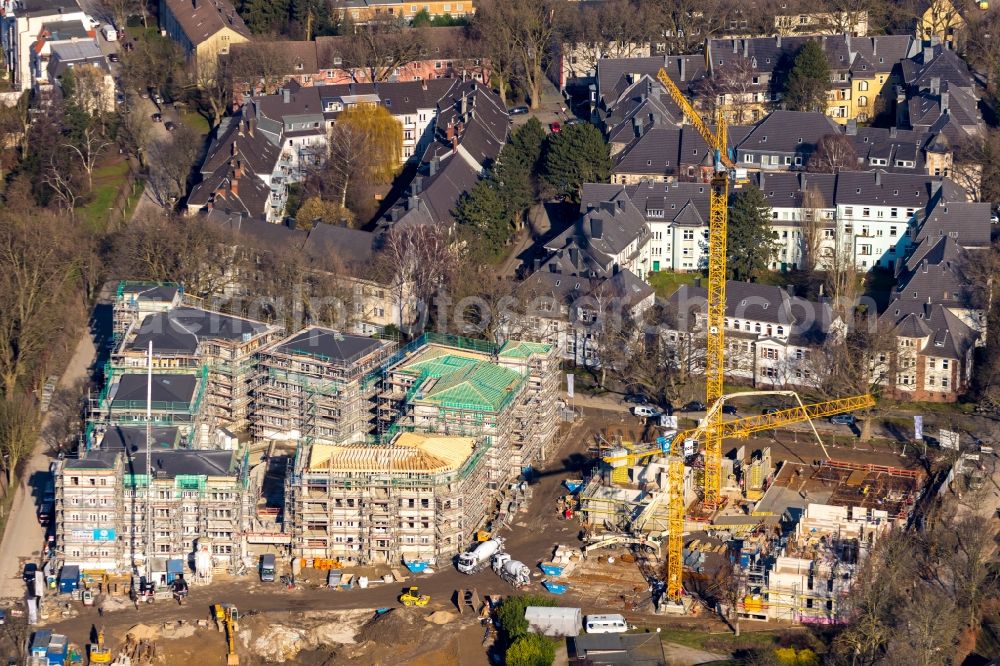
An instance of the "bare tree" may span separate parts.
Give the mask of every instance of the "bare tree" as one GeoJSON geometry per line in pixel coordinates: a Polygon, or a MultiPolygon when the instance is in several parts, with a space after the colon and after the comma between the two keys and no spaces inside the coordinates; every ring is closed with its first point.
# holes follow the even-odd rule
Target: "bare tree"
{"type": "Polygon", "coordinates": [[[145,20],[146,13],[144,0],[100,0],[100,4],[111,16],[115,25],[121,30],[123,30],[129,17],[137,14],[141,14],[145,20]]]}
{"type": "Polygon", "coordinates": [[[73,169],[67,169],[65,165],[57,161],[56,154],[51,154],[48,163],[45,167],[41,179],[42,183],[50,188],[61,209],[65,211],[71,219],[75,218],[75,210],[77,202],[83,195],[82,188],[76,173],[73,169]]]}
{"type": "Polygon", "coordinates": [[[253,94],[269,94],[293,71],[292,63],[287,50],[280,42],[253,42],[233,46],[229,55],[228,67],[233,87],[233,94],[243,90],[248,90],[253,94]]]}
{"type": "Polygon", "coordinates": [[[857,168],[858,162],[858,157],[850,138],[843,134],[831,133],[822,136],[818,142],[815,150],[807,162],[806,169],[811,172],[835,173],[841,170],[853,170],[857,168]]]}
{"type": "Polygon", "coordinates": [[[106,148],[112,143],[106,138],[98,127],[89,124],[79,135],[76,143],[66,142],[61,145],[78,159],[86,175],[88,192],[93,192],[93,174],[96,164],[103,155],[106,148]]]}
{"type": "Polygon", "coordinates": [[[22,394],[0,399],[0,451],[3,455],[3,464],[6,472],[8,488],[12,487],[16,470],[19,463],[31,453],[39,437],[39,415],[36,407],[31,399],[22,394]]]}
{"type": "Polygon", "coordinates": [[[109,112],[113,107],[113,89],[110,85],[110,77],[102,70],[96,66],[84,64],[73,68],[73,100],[79,108],[85,111],[97,121],[103,134],[106,126],[105,119],[109,112]]]}
{"type": "MultiPolygon", "coordinates": [[[[405,308],[411,297],[416,299],[419,307],[429,308],[432,297],[446,281],[455,265],[456,256],[446,232],[442,228],[426,225],[395,226],[385,236],[376,258],[377,274],[381,283],[389,284],[399,309],[399,320],[404,321],[405,308]]],[[[447,307],[442,298],[441,307],[447,307]]]]}
{"type": "Polygon", "coordinates": [[[514,22],[515,29],[513,33],[515,47],[518,55],[525,88],[532,108],[536,109],[541,107],[541,89],[545,74],[547,53],[551,43],[555,28],[553,20],[554,5],[551,0],[540,0],[526,3],[513,0],[495,0],[499,2],[513,2],[513,11],[510,15],[514,22]]]}
{"type": "Polygon", "coordinates": [[[571,3],[556,6],[557,37],[577,58],[576,66],[584,71],[595,69],[599,60],[603,58],[630,58],[648,54],[650,38],[654,33],[649,20],[649,3],[639,3],[628,0],[613,0],[599,3],[571,3]]]}
{"type": "Polygon", "coordinates": [[[813,185],[808,187],[804,193],[802,202],[803,218],[801,223],[802,235],[802,269],[810,273],[816,270],[819,266],[825,229],[827,228],[823,220],[824,210],[827,206],[825,198],[819,188],[813,185]]]}
{"type": "Polygon", "coordinates": [[[192,170],[201,152],[201,140],[194,130],[181,124],[171,136],[153,141],[146,149],[148,165],[148,183],[151,191],[161,206],[170,207],[174,201],[185,193],[192,170]]]}
{"type": "Polygon", "coordinates": [[[53,332],[63,329],[72,320],[67,311],[75,293],[77,274],[77,247],[66,227],[70,226],[65,217],[39,210],[21,209],[15,211],[8,209],[0,213],[0,376],[6,397],[13,400],[21,381],[31,379],[30,373],[40,365],[53,339],[53,332]]]}
{"type": "Polygon", "coordinates": [[[753,110],[757,109],[763,113],[763,104],[755,99],[759,93],[759,86],[752,83],[758,72],[750,58],[739,57],[728,62],[723,70],[716,68],[711,77],[703,78],[698,85],[698,96],[708,109],[713,110],[720,108],[724,109],[729,122],[736,124],[755,122],[758,118],[753,116],[753,110]]]}
{"type": "Polygon", "coordinates": [[[423,29],[408,29],[397,19],[389,15],[378,15],[363,24],[355,26],[346,46],[344,56],[345,66],[365,70],[371,82],[380,82],[387,81],[398,67],[415,60],[420,56],[422,47],[426,42],[423,36],[423,29]]]}
{"type": "Polygon", "coordinates": [[[647,2],[648,20],[659,40],[663,41],[667,54],[692,54],[704,43],[705,39],[712,37],[726,26],[727,15],[733,10],[733,5],[716,0],[680,0],[671,3],[655,2],[647,2]]]}
{"type": "Polygon", "coordinates": [[[515,46],[514,26],[507,12],[510,8],[510,3],[487,3],[477,7],[477,11],[471,27],[471,31],[489,59],[492,76],[492,83],[496,86],[503,104],[507,105],[517,66],[518,56],[515,46]]]}

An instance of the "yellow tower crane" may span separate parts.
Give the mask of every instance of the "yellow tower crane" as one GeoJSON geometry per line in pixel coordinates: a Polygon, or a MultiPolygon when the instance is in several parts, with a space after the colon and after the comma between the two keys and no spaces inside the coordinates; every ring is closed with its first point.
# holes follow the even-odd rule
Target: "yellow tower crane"
{"type": "MultiPolygon", "coordinates": [[[[716,114],[716,128],[714,133],[690,104],[664,70],[660,68],[657,77],[684,115],[714,153],[714,166],[710,189],[710,209],[708,255],[707,320],[707,345],[705,358],[706,404],[711,406],[723,395],[724,375],[724,333],[725,311],[727,215],[729,180],[729,170],[735,166],[729,158],[725,117],[721,109],[716,114]]],[[[705,459],[703,505],[711,510],[720,502],[722,443],[721,430],[710,428],[704,444],[705,459]]],[[[708,425],[713,426],[723,419],[720,411],[710,415],[708,425]]]]}
{"type": "MultiPolygon", "coordinates": [[[[674,443],[682,443],[688,439],[710,441],[717,438],[721,451],[721,443],[725,438],[746,437],[754,433],[803,422],[809,422],[813,419],[870,407],[876,403],[872,395],[863,395],[806,405],[802,403],[797,394],[791,391],[759,391],[720,396],[710,409],[706,418],[695,428],[679,432],[668,439],[662,439],[657,446],[603,458],[604,462],[615,468],[626,468],[657,456],[668,456],[669,498],[667,548],[667,597],[672,601],[680,601],[683,590],[683,522],[685,510],[683,488],[684,469],[683,460],[674,447],[674,443]],[[799,405],[771,413],[726,421],[721,421],[722,407],[727,399],[762,394],[772,394],[794,396],[799,405]],[[711,418],[717,412],[720,419],[711,418]]],[[[821,446],[826,453],[825,447],[820,439],[821,446]]]]}

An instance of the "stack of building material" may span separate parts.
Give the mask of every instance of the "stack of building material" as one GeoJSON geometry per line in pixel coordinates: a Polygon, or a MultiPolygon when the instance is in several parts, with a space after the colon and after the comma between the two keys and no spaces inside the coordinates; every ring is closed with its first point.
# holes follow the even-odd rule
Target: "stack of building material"
{"type": "Polygon", "coordinates": [[[568,577],[577,566],[582,557],[579,549],[567,547],[562,545],[556,545],[553,556],[551,560],[540,564],[540,567],[546,576],[568,577]]]}

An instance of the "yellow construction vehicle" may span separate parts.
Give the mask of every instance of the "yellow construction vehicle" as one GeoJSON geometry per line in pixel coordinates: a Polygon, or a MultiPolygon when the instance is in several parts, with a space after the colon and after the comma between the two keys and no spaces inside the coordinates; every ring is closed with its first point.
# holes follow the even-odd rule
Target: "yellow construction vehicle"
{"type": "Polygon", "coordinates": [[[421,607],[426,606],[430,600],[430,595],[420,595],[417,586],[412,586],[407,588],[399,598],[400,601],[403,605],[408,607],[413,606],[421,607]]]}
{"type": "Polygon", "coordinates": [[[110,664],[112,660],[111,650],[105,644],[103,627],[97,634],[97,641],[89,646],[89,664],[110,664]]]}
{"type": "Polygon", "coordinates": [[[227,640],[227,666],[239,666],[239,658],[236,652],[235,637],[238,627],[239,614],[235,605],[231,604],[215,604],[213,607],[213,614],[217,627],[220,632],[225,631],[227,640]]]}
{"type": "Polygon", "coordinates": [[[476,534],[476,541],[480,543],[490,540],[492,536],[490,531],[486,530],[479,530],[476,534]]]}

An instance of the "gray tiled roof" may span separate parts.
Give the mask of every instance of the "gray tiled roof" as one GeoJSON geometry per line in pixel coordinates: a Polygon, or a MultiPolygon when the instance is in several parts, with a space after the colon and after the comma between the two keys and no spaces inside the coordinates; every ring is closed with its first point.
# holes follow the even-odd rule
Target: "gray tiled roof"
{"type": "Polygon", "coordinates": [[[977,336],[975,332],[942,304],[908,299],[904,297],[892,301],[885,312],[880,317],[880,321],[893,327],[893,332],[899,337],[926,338],[928,342],[919,350],[925,355],[942,358],[962,359],[974,344],[977,336]]]}
{"type": "Polygon", "coordinates": [[[974,89],[975,83],[967,64],[953,50],[935,46],[933,50],[934,56],[929,61],[925,60],[927,48],[914,57],[903,62],[903,72],[905,83],[909,86],[921,90],[931,88],[934,79],[938,79],[942,83],[946,82],[956,87],[974,89]]]}
{"type": "Polygon", "coordinates": [[[634,241],[648,236],[649,230],[643,214],[636,207],[624,191],[620,190],[611,200],[594,203],[587,202],[581,206],[581,217],[564,232],[545,245],[550,252],[564,252],[564,257],[574,264],[567,272],[582,268],[588,259],[604,270],[608,270],[611,258],[623,252],[634,241]],[[573,261],[575,252],[579,252],[579,260],[573,261]]]}
{"type": "MultiPolygon", "coordinates": [[[[394,115],[416,114],[419,109],[434,109],[437,103],[453,87],[454,79],[431,79],[423,81],[342,84],[322,86],[316,88],[325,108],[329,101],[341,99],[346,96],[365,95],[375,95],[381,104],[394,115]]],[[[327,116],[336,115],[326,112],[327,116]]]]}
{"type": "Polygon", "coordinates": [[[374,338],[346,334],[330,329],[318,327],[312,327],[291,336],[273,346],[274,352],[292,355],[316,356],[328,362],[350,362],[362,355],[370,354],[385,344],[381,341],[374,338]]]}
{"type": "Polygon", "coordinates": [[[210,206],[221,210],[228,214],[235,212],[243,213],[250,217],[262,220],[266,218],[266,209],[271,190],[259,177],[244,170],[238,177],[236,167],[227,162],[223,164],[211,174],[203,174],[203,180],[193,187],[187,201],[189,207],[206,208],[210,206]]]}
{"type": "MultiPolygon", "coordinates": [[[[151,394],[153,403],[164,402],[189,405],[194,399],[198,383],[198,376],[191,374],[181,374],[153,373],[152,378],[152,390],[151,394]]],[[[147,375],[143,373],[123,374],[118,383],[113,388],[110,396],[112,408],[123,406],[127,402],[145,406],[147,393],[147,375]]]]}
{"type": "Polygon", "coordinates": [[[763,119],[737,146],[740,154],[746,151],[778,153],[807,156],[813,152],[819,139],[828,134],[841,134],[841,129],[833,120],[823,114],[781,110],[776,110],[763,119]]]}
{"type": "MultiPolygon", "coordinates": [[[[195,450],[175,449],[171,450],[157,449],[151,452],[151,460],[154,472],[157,478],[174,478],[181,475],[219,477],[225,477],[236,476],[238,464],[235,451],[219,450],[195,450]]],[[[136,452],[133,457],[141,460],[146,452],[142,449],[136,452]]]]}
{"type": "Polygon", "coordinates": [[[175,19],[191,43],[197,46],[222,30],[228,28],[249,39],[252,35],[242,19],[228,0],[201,0],[197,2],[190,0],[161,0],[161,7],[165,7],[175,19]]]}
{"type": "Polygon", "coordinates": [[[752,173],[750,179],[752,184],[761,190],[771,207],[798,207],[802,205],[804,192],[808,190],[818,191],[821,196],[826,207],[833,207],[835,202],[837,178],[836,174],[798,172],[794,173],[787,172],[767,173],[752,173]]]}
{"type": "Polygon", "coordinates": [[[144,319],[136,332],[136,337],[128,343],[127,348],[134,351],[145,350],[152,341],[154,353],[165,354],[176,353],[193,354],[197,352],[200,341],[216,339],[235,340],[247,335],[252,337],[265,331],[268,327],[263,323],[197,308],[182,307],[173,309],[167,312],[150,314],[144,319]]]}
{"type": "Polygon", "coordinates": [[[918,208],[926,205],[930,200],[935,183],[951,183],[949,181],[925,175],[888,173],[880,170],[870,172],[840,172],[837,176],[836,204],[844,204],[897,206],[918,208]]]}
{"type": "Polygon", "coordinates": [[[991,204],[970,202],[953,197],[949,198],[943,193],[935,197],[928,206],[923,219],[919,224],[914,240],[918,242],[948,236],[954,238],[962,247],[986,247],[990,244],[991,226],[990,222],[991,204]]]}
{"type": "Polygon", "coordinates": [[[322,261],[332,256],[337,256],[350,263],[363,263],[369,261],[372,255],[375,235],[371,232],[323,223],[314,225],[310,231],[303,247],[303,252],[310,258],[316,261],[322,261]]]}
{"type": "Polygon", "coordinates": [[[257,129],[249,107],[245,106],[243,111],[238,115],[224,119],[217,129],[200,170],[204,174],[213,173],[226,164],[234,157],[242,160],[244,169],[249,169],[255,174],[262,176],[270,175],[274,170],[280,156],[280,149],[257,129]]]}

